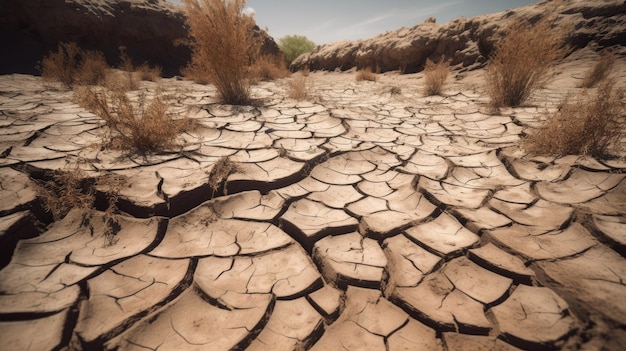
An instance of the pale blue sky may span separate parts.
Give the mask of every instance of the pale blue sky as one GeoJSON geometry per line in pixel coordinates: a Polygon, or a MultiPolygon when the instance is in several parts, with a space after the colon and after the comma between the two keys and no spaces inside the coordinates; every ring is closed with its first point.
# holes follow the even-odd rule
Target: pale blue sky
{"type": "Polygon", "coordinates": [[[403,27],[411,27],[432,16],[436,18],[438,23],[444,23],[462,16],[469,17],[482,14],[493,13],[530,4],[537,1],[523,0],[290,0],[248,0],[247,7],[253,9],[256,22],[262,28],[267,27],[271,36],[278,39],[286,35],[304,35],[317,44],[322,44],[342,40],[366,39],[385,32],[403,27]]]}

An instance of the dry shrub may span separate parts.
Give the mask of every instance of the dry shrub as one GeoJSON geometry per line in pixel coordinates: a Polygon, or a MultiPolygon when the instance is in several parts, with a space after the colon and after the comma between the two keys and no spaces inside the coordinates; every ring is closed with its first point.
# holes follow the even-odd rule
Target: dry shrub
{"type": "Polygon", "coordinates": [[[55,170],[51,180],[40,183],[39,193],[42,197],[44,209],[52,215],[55,220],[59,220],[66,216],[69,211],[76,208],[87,214],[92,209],[95,201],[95,189],[88,186],[84,179],[85,177],[83,173],[77,166],[66,170],[55,170]]]}
{"type": "Polygon", "coordinates": [[[566,52],[563,46],[563,31],[553,29],[548,21],[544,19],[532,25],[526,22],[517,22],[508,27],[506,36],[500,42],[496,44],[494,53],[490,58],[487,68],[486,75],[487,91],[495,107],[508,106],[518,106],[526,102],[532,93],[549,82],[552,77],[550,71],[560,59],[564,57],[566,52]]]}
{"type": "Polygon", "coordinates": [[[181,67],[180,71],[182,75],[185,79],[190,80],[196,83],[206,85],[211,83],[211,78],[208,72],[197,65],[191,63],[185,67],[181,67]]]}
{"type": "Polygon", "coordinates": [[[137,151],[142,153],[169,149],[175,146],[177,137],[185,131],[192,129],[192,121],[186,116],[176,119],[168,111],[168,104],[158,91],[152,99],[148,100],[146,91],[138,92],[136,101],[132,101],[128,94],[122,91],[114,91],[87,89],[77,91],[77,101],[80,105],[104,119],[109,127],[110,132],[106,137],[112,147],[121,149],[137,151]]]}
{"type": "Polygon", "coordinates": [[[611,80],[606,80],[599,84],[597,90],[591,94],[587,90],[580,96],[566,99],[561,108],[545,122],[543,126],[525,139],[523,145],[528,152],[532,153],[558,155],[578,154],[602,157],[607,155],[611,147],[615,148],[619,151],[621,138],[624,134],[624,113],[623,90],[614,88],[615,82],[611,80]]]}
{"type": "Polygon", "coordinates": [[[600,59],[594,66],[584,77],[581,86],[585,88],[589,88],[593,87],[608,77],[615,64],[617,58],[613,53],[603,52],[600,57],[600,59]]]}
{"type": "Polygon", "coordinates": [[[146,61],[136,69],[136,70],[139,75],[140,80],[156,82],[160,80],[162,73],[162,68],[157,65],[151,68],[146,61]]]}
{"type": "Polygon", "coordinates": [[[129,55],[127,54],[126,47],[121,46],[118,48],[120,52],[120,65],[119,69],[123,72],[126,82],[117,82],[117,85],[123,87],[122,90],[137,90],[139,87],[139,82],[137,78],[137,74],[135,71],[135,67],[129,55]]]}
{"type": "Polygon", "coordinates": [[[390,94],[393,95],[400,95],[402,92],[401,88],[397,86],[394,86],[390,87],[390,94]]]}
{"type": "Polygon", "coordinates": [[[284,78],[290,75],[290,73],[283,58],[279,56],[264,55],[259,57],[250,68],[250,73],[253,78],[259,79],[263,81],[268,81],[276,79],[284,78]]]}
{"type": "Polygon", "coordinates": [[[371,81],[375,82],[378,80],[378,76],[374,73],[373,73],[371,68],[365,68],[367,69],[360,70],[357,72],[356,77],[356,81],[371,81]]]}
{"type": "Polygon", "coordinates": [[[250,91],[249,66],[259,56],[260,42],[254,38],[254,28],[255,24],[253,18],[244,14],[245,0],[182,0],[185,6],[185,12],[192,39],[192,60],[187,71],[193,73],[206,72],[203,78],[216,86],[221,101],[228,104],[243,105],[251,103],[250,91]]]}
{"type": "Polygon", "coordinates": [[[220,157],[214,165],[210,172],[208,176],[208,182],[212,189],[214,193],[221,187],[224,186],[229,175],[238,171],[239,169],[235,163],[231,161],[228,157],[220,157]]]}
{"type": "Polygon", "coordinates": [[[104,55],[100,52],[94,51],[82,50],[76,43],[59,43],[56,52],[51,52],[42,59],[39,69],[41,70],[43,79],[58,81],[67,87],[71,87],[75,84],[99,84],[103,82],[107,76],[108,68],[104,55]]]}
{"type": "Polygon", "coordinates": [[[82,60],[76,76],[77,81],[79,84],[94,85],[99,85],[104,83],[109,73],[110,69],[102,52],[96,51],[83,51],[81,54],[82,60]]]}
{"type": "Polygon", "coordinates": [[[79,57],[80,49],[76,43],[59,43],[58,48],[56,52],[51,52],[43,58],[40,65],[40,69],[42,73],[42,77],[47,80],[54,80],[59,81],[67,87],[71,87],[74,83],[79,64],[79,57]]]}
{"type": "Polygon", "coordinates": [[[125,181],[120,177],[109,173],[95,178],[90,178],[80,169],[78,163],[70,167],[68,162],[66,169],[55,170],[50,180],[38,182],[38,193],[42,200],[44,209],[52,215],[55,220],[63,219],[72,209],[78,209],[83,216],[81,225],[90,228],[93,234],[94,228],[93,222],[95,211],[98,188],[106,202],[106,208],[101,218],[104,225],[105,245],[112,245],[116,243],[115,235],[119,230],[119,224],[117,218],[117,202],[119,192],[125,181]]]}
{"type": "Polygon", "coordinates": [[[140,82],[138,78],[139,74],[138,72],[131,72],[119,69],[110,70],[110,71],[105,80],[103,86],[109,90],[114,92],[123,93],[135,90],[138,90],[140,86],[140,82]]]}
{"type": "Polygon", "coordinates": [[[443,60],[436,64],[429,59],[428,58],[425,68],[424,72],[425,78],[424,95],[428,96],[439,95],[442,93],[442,89],[445,82],[450,72],[449,64],[443,60]]]}
{"type": "Polygon", "coordinates": [[[298,100],[302,100],[306,99],[309,95],[310,90],[312,85],[311,79],[302,74],[299,74],[294,76],[291,80],[288,81],[288,96],[293,99],[298,100]]]}

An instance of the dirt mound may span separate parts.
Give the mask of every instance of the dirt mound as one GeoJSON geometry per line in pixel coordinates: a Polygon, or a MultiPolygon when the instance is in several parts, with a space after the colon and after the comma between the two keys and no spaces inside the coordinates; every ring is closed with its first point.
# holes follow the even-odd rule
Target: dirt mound
{"type": "Polygon", "coordinates": [[[576,49],[592,45],[599,48],[617,45],[626,45],[626,2],[619,0],[565,0],[559,2],[547,1],[499,13],[468,18],[460,18],[445,24],[440,25],[428,20],[411,28],[403,28],[382,34],[367,40],[338,42],[319,46],[311,53],[300,56],[290,67],[294,70],[308,67],[312,70],[328,70],[372,67],[382,72],[398,70],[408,73],[417,72],[422,70],[428,58],[437,61],[443,58],[450,60],[452,65],[460,65],[465,68],[477,68],[483,65],[491,53],[495,43],[510,23],[521,20],[535,22],[546,16],[554,16],[554,26],[568,28],[567,43],[576,49]]]}

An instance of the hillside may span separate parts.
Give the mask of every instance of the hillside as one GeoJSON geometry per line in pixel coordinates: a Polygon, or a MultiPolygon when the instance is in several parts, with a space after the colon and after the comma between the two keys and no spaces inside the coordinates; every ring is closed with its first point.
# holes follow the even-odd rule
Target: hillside
{"type": "Polygon", "coordinates": [[[567,32],[566,42],[575,49],[591,46],[596,49],[617,45],[626,45],[626,2],[619,0],[565,0],[563,1],[547,1],[498,13],[468,18],[460,18],[445,24],[438,24],[430,22],[421,23],[411,28],[403,28],[382,34],[367,40],[355,41],[345,41],[319,46],[311,53],[300,56],[291,66],[292,70],[297,70],[307,67],[313,70],[347,70],[354,67],[363,68],[370,67],[382,72],[398,70],[408,73],[421,71],[427,59],[438,61],[442,59],[450,60],[452,65],[470,69],[483,66],[493,49],[495,43],[504,33],[507,26],[518,21],[536,22],[546,16],[552,17],[555,28],[566,28],[567,32]]]}

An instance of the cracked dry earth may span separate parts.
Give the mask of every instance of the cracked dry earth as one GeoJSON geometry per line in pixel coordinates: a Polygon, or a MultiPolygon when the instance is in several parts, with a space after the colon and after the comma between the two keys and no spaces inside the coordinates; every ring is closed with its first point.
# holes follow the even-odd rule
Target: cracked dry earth
{"type": "MultiPolygon", "coordinates": [[[[0,77],[0,234],[3,258],[0,273],[0,350],[88,349],[159,350],[457,350],[620,349],[626,339],[626,218],[625,159],[599,160],[580,157],[530,157],[518,147],[525,129],[536,125],[578,82],[590,64],[575,60],[563,65],[557,80],[536,96],[530,106],[490,112],[481,85],[480,70],[449,81],[444,97],[421,97],[422,75],[385,74],[378,82],[354,82],[354,73],[314,73],[313,99],[301,103],[287,98],[286,80],[254,86],[253,95],[264,102],[262,107],[233,107],[216,104],[214,88],[171,79],[161,80],[162,89],[178,97],[173,108],[198,121],[196,130],[181,136],[182,150],[142,157],[102,148],[103,120],[72,103],[72,93],[44,85],[38,77],[14,75],[0,77]],[[82,225],[82,212],[75,210],[56,222],[46,222],[34,183],[49,176],[48,170],[67,168],[67,163],[76,162],[90,177],[111,171],[127,180],[118,197],[120,229],[113,244],[107,246],[98,211],[91,230],[82,225]],[[220,157],[227,157],[238,166],[215,191],[208,177],[220,157]]],[[[144,83],[144,88],[155,90],[154,83],[144,83]]]]}

